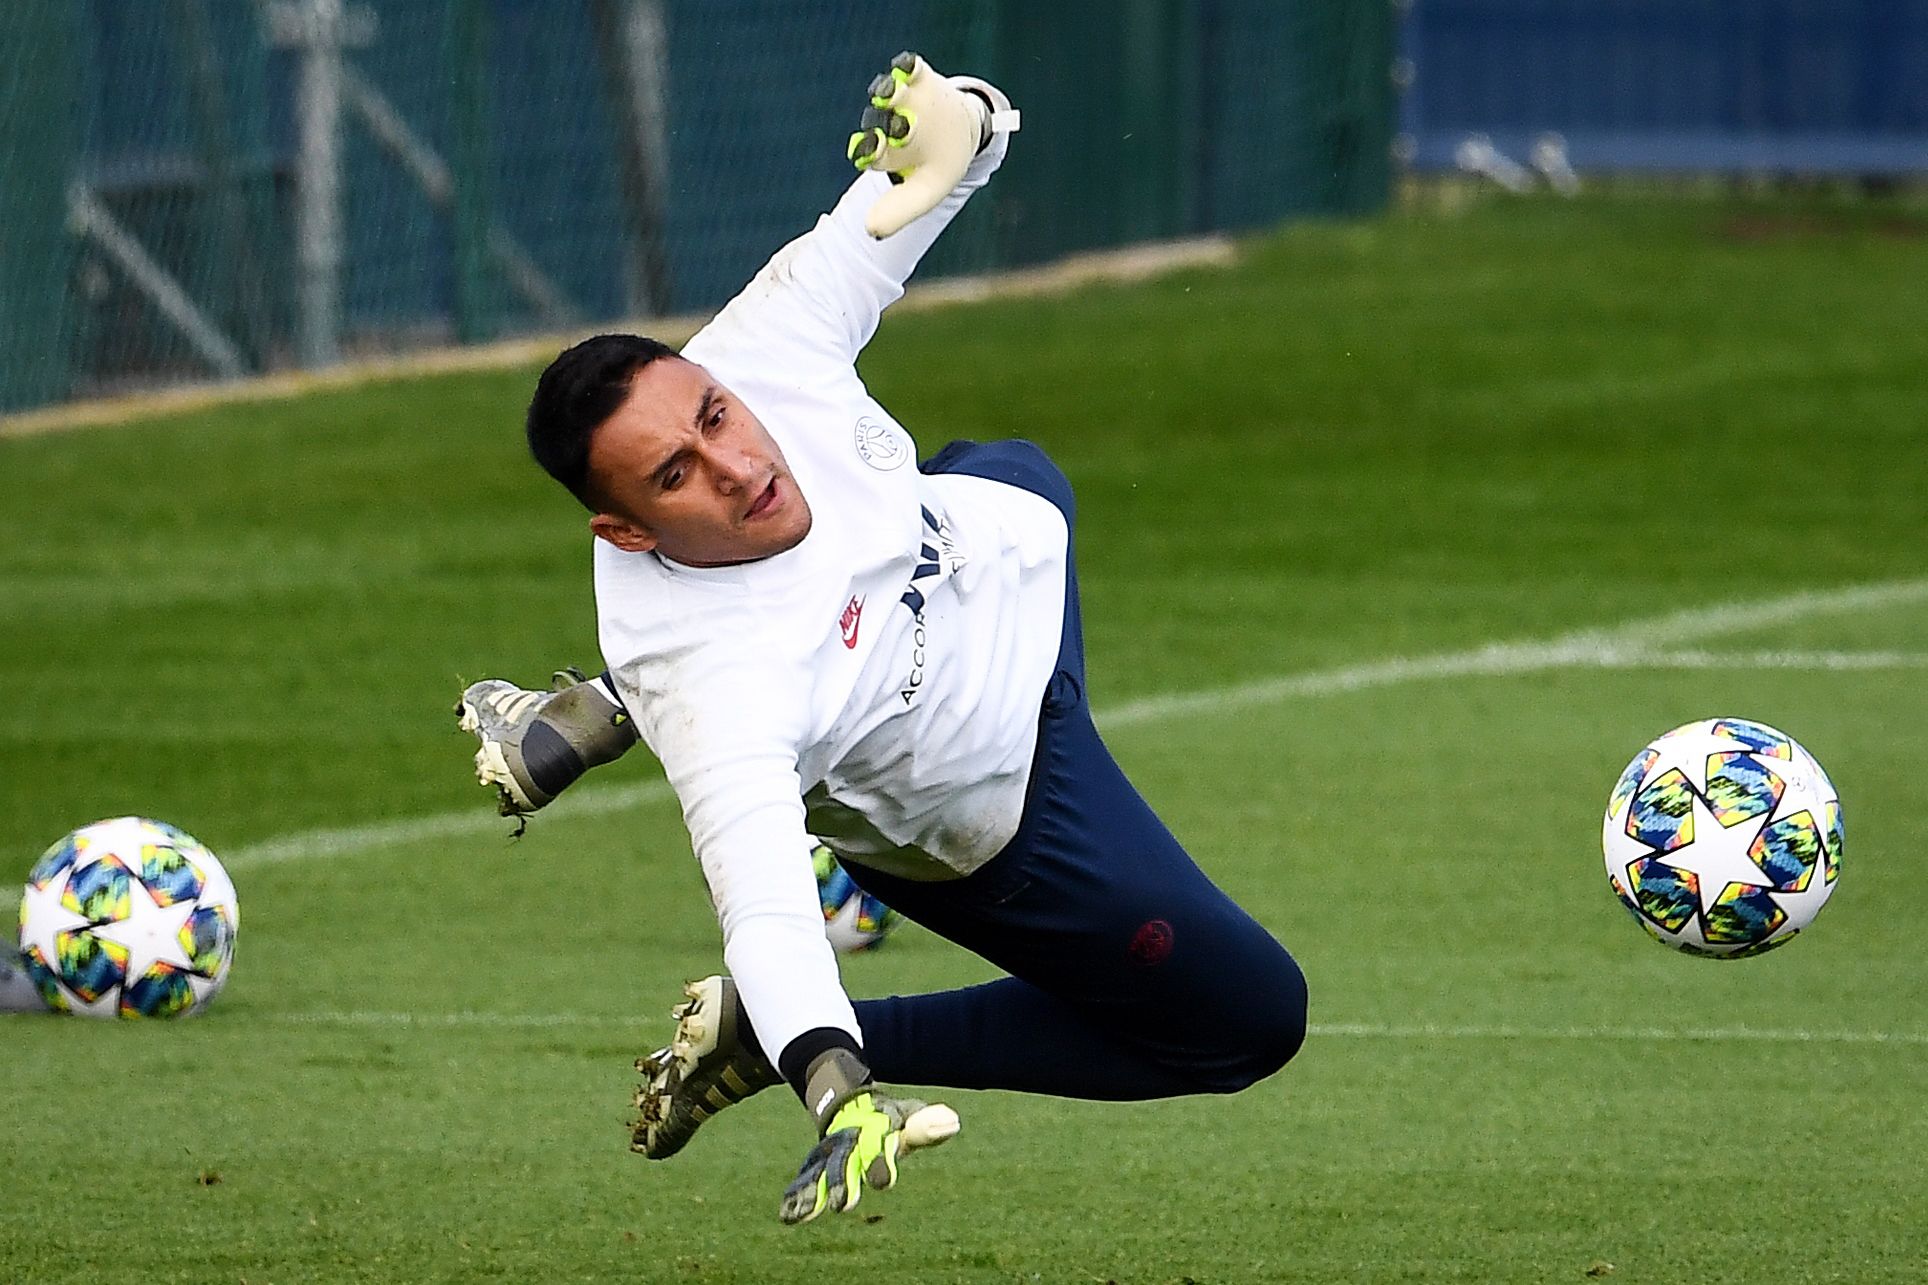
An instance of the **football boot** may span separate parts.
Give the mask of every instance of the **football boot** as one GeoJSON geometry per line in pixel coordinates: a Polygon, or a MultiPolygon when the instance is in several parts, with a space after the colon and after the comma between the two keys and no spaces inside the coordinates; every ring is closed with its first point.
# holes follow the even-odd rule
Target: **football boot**
{"type": "Polygon", "coordinates": [[[637,1061],[635,1069],[645,1077],[634,1098],[639,1115],[633,1126],[631,1149],[653,1159],[665,1159],[682,1149],[700,1126],[718,1112],[782,1081],[778,1073],[754,1043],[733,982],[727,977],[713,976],[685,985],[685,1000],[671,1011],[677,1023],[671,1044],[637,1061]]]}
{"type": "Polygon", "coordinates": [[[462,729],[476,735],[481,743],[474,760],[478,781],[497,790],[499,810],[505,816],[523,817],[544,807],[589,769],[617,759],[639,740],[624,706],[612,700],[602,682],[584,681],[580,670],[559,670],[549,691],[526,690],[502,679],[485,679],[467,687],[454,709],[462,729]]]}

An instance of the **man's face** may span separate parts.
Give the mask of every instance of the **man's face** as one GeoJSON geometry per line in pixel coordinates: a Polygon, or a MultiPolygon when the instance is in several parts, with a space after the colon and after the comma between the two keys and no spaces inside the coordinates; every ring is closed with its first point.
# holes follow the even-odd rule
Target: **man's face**
{"type": "Polygon", "coordinates": [[[639,370],[623,403],[593,434],[590,453],[591,492],[600,510],[590,523],[595,535],[633,553],[650,550],[689,566],[721,566],[769,557],[795,547],[810,531],[812,516],[782,453],[755,415],[702,367],[678,357],[662,357],[639,370]]]}

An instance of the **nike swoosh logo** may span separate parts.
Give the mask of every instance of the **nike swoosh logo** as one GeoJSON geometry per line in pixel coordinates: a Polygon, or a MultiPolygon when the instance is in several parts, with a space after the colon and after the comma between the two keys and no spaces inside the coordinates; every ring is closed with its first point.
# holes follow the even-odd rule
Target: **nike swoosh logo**
{"type": "Polygon", "coordinates": [[[864,603],[863,598],[853,597],[845,608],[839,620],[840,631],[844,646],[848,649],[854,649],[857,642],[861,613],[864,603]]]}

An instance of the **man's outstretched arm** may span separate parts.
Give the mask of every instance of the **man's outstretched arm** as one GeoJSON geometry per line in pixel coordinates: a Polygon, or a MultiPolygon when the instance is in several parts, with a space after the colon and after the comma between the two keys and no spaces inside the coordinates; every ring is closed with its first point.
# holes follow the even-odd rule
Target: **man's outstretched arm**
{"type": "MultiPolygon", "coordinates": [[[[901,54],[875,82],[847,151],[862,175],[814,229],[779,252],[740,295],[683,352],[702,363],[709,348],[748,344],[764,362],[776,350],[797,344],[813,351],[828,368],[845,373],[936,238],[1000,164],[1018,117],[1003,92],[971,77],[943,77],[914,54],[901,54]]],[[[561,670],[553,692],[527,691],[497,678],[471,684],[456,705],[458,721],[481,742],[474,760],[479,781],[497,790],[501,813],[521,817],[537,811],[590,769],[621,756],[637,742],[636,732],[607,672],[591,682],[564,682],[561,670]]]]}
{"type": "MultiPolygon", "coordinates": [[[[817,1139],[780,1205],[783,1219],[792,1223],[855,1207],[863,1188],[892,1185],[900,1152],[943,1141],[957,1130],[957,1116],[945,1106],[896,1099],[871,1081],[856,1015],[839,979],[836,957],[825,933],[805,817],[796,746],[806,739],[811,715],[802,657],[774,662],[760,643],[726,637],[670,657],[646,656],[615,668],[614,682],[675,793],[722,932],[724,962],[742,1010],[733,1025],[748,1025],[773,1077],[789,1084],[815,1120],[817,1139]]],[[[667,1066],[657,1056],[644,1060],[653,1077],[638,1097],[644,1154],[652,1154],[651,1118],[676,1115],[675,1086],[653,1074],[667,1066]]],[[[699,1031],[687,1031],[690,1053],[699,1057],[699,1031]]],[[[711,1109],[727,1105],[733,1095],[723,1093],[711,1109]]],[[[746,1080],[737,1096],[755,1090],[746,1080]]]]}
{"type": "Polygon", "coordinates": [[[968,200],[1001,164],[1018,115],[1000,89],[970,77],[944,77],[915,55],[903,54],[875,82],[847,151],[861,175],[814,228],[779,251],[749,284],[683,352],[694,361],[705,362],[708,348],[747,342],[804,346],[847,367],[874,334],[883,310],[898,298],[923,256],[968,200]]]}

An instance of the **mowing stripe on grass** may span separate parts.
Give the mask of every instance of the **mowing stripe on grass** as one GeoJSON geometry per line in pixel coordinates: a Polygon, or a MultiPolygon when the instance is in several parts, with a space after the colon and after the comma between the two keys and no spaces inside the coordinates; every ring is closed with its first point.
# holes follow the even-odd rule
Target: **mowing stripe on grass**
{"type": "MultiPolygon", "coordinates": [[[[1110,730],[1165,720],[1419,681],[1478,676],[1515,676],[1567,667],[1654,668],[1735,666],[1838,669],[1911,667],[1924,663],[1919,653],[1764,652],[1724,658],[1712,653],[1662,650],[1665,644],[1732,633],[1824,615],[1849,614],[1928,602],[1928,577],[1812,592],[1665,614],[1608,628],[1576,631],[1549,640],[1494,643],[1471,649],[1410,658],[1402,657],[1191,692],[1143,698],[1097,712],[1097,722],[1110,730]]],[[[225,859],[232,867],[243,868],[342,855],[432,839],[472,838],[505,833],[509,823],[479,807],[420,817],[303,832],[237,849],[225,859]]],[[[552,816],[601,816],[671,798],[666,782],[659,780],[622,787],[583,787],[549,807],[552,816]]]]}
{"type": "MultiPolygon", "coordinates": [[[[1506,1025],[1417,1025],[1361,1023],[1313,1023],[1307,1030],[1313,1038],[1351,1038],[1405,1040],[1510,1040],[1646,1042],[1679,1041],[1730,1043],[1889,1045],[1928,1046],[1928,1033],[1909,1031],[1857,1031],[1735,1027],[1672,1029],[1656,1027],[1578,1026],[1543,1028],[1506,1025]]],[[[295,1025],[385,1026],[461,1029],[517,1029],[670,1027],[669,1018],[569,1013],[527,1014],[480,1012],[421,1013],[350,1010],[272,1014],[272,1020],[295,1025]]]]}

